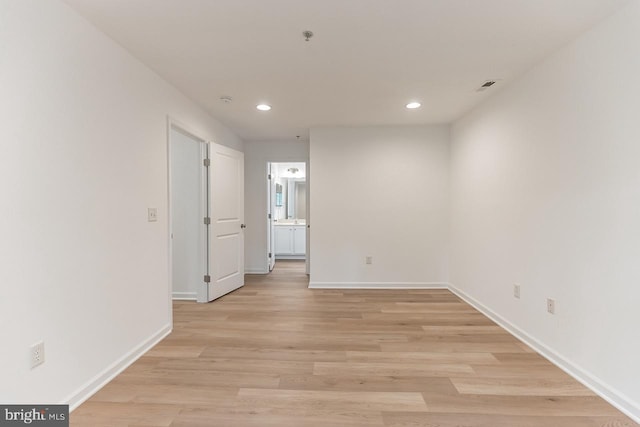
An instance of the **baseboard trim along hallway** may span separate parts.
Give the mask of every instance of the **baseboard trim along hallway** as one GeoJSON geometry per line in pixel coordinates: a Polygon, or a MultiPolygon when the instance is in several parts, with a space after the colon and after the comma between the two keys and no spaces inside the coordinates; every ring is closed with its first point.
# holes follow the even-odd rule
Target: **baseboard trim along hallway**
{"type": "Polygon", "coordinates": [[[640,408],[630,399],[615,389],[580,367],[565,358],[524,331],[516,326],[452,284],[448,285],[449,290],[473,307],[492,320],[514,336],[519,339],[539,353],[556,366],[588,388],[636,422],[640,424],[640,408]]]}
{"type": "Polygon", "coordinates": [[[69,404],[70,411],[74,410],[110,382],[131,365],[171,333],[172,329],[172,325],[167,325],[161,329],[128,353],[115,362],[101,373],[97,375],[69,397],[65,399],[62,403],[69,404]]]}
{"type": "Polygon", "coordinates": [[[173,292],[172,295],[172,299],[175,300],[193,300],[193,301],[197,300],[197,294],[194,292],[173,292]]]}
{"type": "Polygon", "coordinates": [[[444,282],[309,282],[309,288],[314,289],[385,289],[389,290],[398,289],[448,289],[448,283],[444,282]]]}

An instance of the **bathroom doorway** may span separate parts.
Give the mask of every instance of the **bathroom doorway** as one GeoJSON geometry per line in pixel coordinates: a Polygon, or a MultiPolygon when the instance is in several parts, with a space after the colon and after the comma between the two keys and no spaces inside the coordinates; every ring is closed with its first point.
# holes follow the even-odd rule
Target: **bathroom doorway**
{"type": "Polygon", "coordinates": [[[271,162],[267,165],[268,169],[268,235],[267,239],[269,247],[269,271],[273,270],[277,260],[293,260],[306,261],[307,255],[308,225],[307,221],[308,217],[307,212],[308,204],[307,171],[306,162],[271,162]]]}

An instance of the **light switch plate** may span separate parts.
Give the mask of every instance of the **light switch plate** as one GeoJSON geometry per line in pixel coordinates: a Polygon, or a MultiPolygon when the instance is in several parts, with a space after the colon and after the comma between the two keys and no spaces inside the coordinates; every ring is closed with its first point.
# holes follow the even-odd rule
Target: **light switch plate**
{"type": "Polygon", "coordinates": [[[555,306],[555,301],[556,300],[548,298],[550,299],[547,299],[547,312],[551,314],[555,314],[556,307],[555,306]]]}

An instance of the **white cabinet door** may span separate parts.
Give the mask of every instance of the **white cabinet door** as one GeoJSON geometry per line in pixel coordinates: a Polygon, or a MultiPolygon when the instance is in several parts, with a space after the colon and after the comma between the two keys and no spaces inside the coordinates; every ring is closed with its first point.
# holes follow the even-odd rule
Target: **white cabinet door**
{"type": "Polygon", "coordinates": [[[275,226],[275,255],[289,255],[293,254],[293,240],[292,238],[293,228],[288,226],[275,226]]]}
{"type": "Polygon", "coordinates": [[[293,254],[298,255],[304,255],[306,251],[306,226],[295,226],[293,229],[293,254]]]}

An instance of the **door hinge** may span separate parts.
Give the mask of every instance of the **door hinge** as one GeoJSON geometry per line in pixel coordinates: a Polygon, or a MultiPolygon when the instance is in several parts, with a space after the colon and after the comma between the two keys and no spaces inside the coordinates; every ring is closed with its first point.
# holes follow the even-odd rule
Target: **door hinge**
{"type": "Polygon", "coordinates": [[[272,214],[270,212],[268,215],[268,219],[271,219],[272,218],[272,214]]]}
{"type": "Polygon", "coordinates": [[[270,174],[268,174],[268,179],[271,180],[272,179],[272,175],[270,174]]]}
{"type": "Polygon", "coordinates": [[[204,282],[206,283],[210,283],[211,280],[210,275],[204,275],[204,282]]]}
{"type": "Polygon", "coordinates": [[[272,258],[272,254],[270,251],[268,254],[268,258],[272,258]]]}
{"type": "Polygon", "coordinates": [[[205,167],[209,167],[210,165],[210,160],[211,159],[207,158],[203,160],[203,163],[205,167]]]}
{"type": "Polygon", "coordinates": [[[211,218],[209,217],[204,217],[204,224],[206,225],[210,225],[211,223],[211,218]]]}

